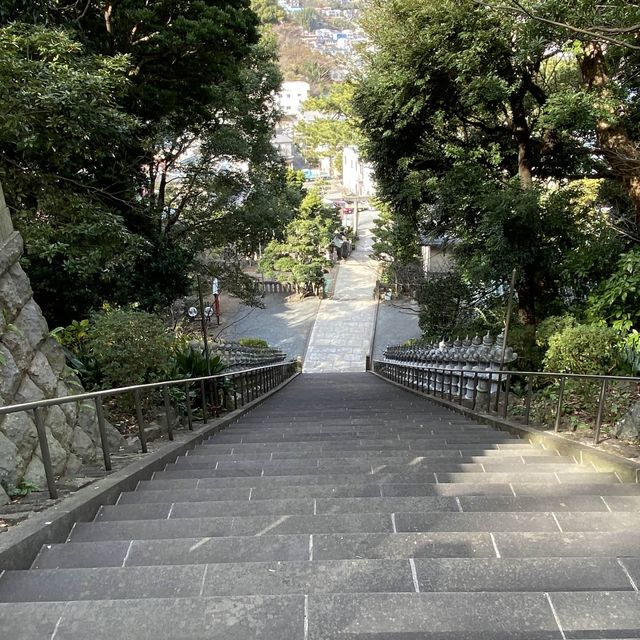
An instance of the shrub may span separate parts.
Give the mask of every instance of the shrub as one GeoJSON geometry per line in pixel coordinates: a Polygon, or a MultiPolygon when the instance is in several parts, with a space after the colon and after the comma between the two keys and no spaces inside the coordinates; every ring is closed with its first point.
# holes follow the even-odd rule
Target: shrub
{"type": "Polygon", "coordinates": [[[87,349],[94,360],[101,379],[102,386],[106,388],[148,383],[168,378],[173,368],[175,337],[165,326],[159,317],[145,312],[121,309],[113,309],[100,313],[94,318],[87,337],[87,349]]]}
{"type": "Polygon", "coordinates": [[[210,356],[208,365],[203,349],[192,345],[188,345],[176,351],[176,357],[174,373],[174,377],[178,378],[185,377],[189,377],[194,378],[221,373],[226,367],[220,356],[210,356]]]}
{"type": "Polygon", "coordinates": [[[616,370],[620,361],[620,355],[619,334],[614,329],[598,325],[575,325],[566,327],[548,338],[549,347],[544,358],[544,367],[546,371],[553,371],[561,373],[592,374],[610,374],[616,370]]]}
{"type": "Polygon", "coordinates": [[[546,350],[549,345],[549,340],[553,335],[561,332],[566,328],[576,326],[578,323],[572,315],[566,314],[561,316],[550,316],[538,324],[536,328],[536,344],[540,347],[546,350]]]}
{"type": "Polygon", "coordinates": [[[257,338],[245,337],[247,338],[242,338],[238,340],[238,344],[245,347],[249,347],[268,348],[269,344],[265,340],[257,338]]]}

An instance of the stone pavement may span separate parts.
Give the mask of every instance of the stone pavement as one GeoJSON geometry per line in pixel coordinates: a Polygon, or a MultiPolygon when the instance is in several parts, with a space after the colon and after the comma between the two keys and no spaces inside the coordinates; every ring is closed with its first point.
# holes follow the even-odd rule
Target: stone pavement
{"type": "Polygon", "coordinates": [[[303,368],[304,373],[333,372],[359,372],[364,371],[374,327],[376,302],[373,295],[378,273],[377,265],[369,256],[373,241],[371,230],[376,211],[361,212],[359,236],[357,248],[346,261],[340,264],[333,297],[321,302],[304,359],[303,368]]]}
{"type": "Polygon", "coordinates": [[[245,337],[263,338],[269,345],[282,351],[290,358],[294,359],[304,354],[320,303],[319,298],[311,297],[300,300],[287,301],[285,294],[274,293],[265,295],[262,300],[265,308],[250,308],[227,299],[223,299],[223,325],[218,328],[215,324],[210,326],[209,332],[212,337],[224,340],[235,340],[245,337]]]}
{"type": "Polygon", "coordinates": [[[387,346],[399,345],[410,339],[421,337],[421,332],[418,322],[418,306],[414,301],[406,299],[389,301],[380,301],[377,318],[374,346],[374,359],[382,359],[384,351],[387,346]]]}
{"type": "Polygon", "coordinates": [[[101,507],[93,522],[77,522],[65,544],[45,545],[28,571],[6,571],[0,575],[0,631],[6,640],[418,640],[507,640],[640,638],[640,487],[538,448],[507,434],[468,420],[366,373],[304,375],[132,491],[123,493],[115,505],[101,507]]]}

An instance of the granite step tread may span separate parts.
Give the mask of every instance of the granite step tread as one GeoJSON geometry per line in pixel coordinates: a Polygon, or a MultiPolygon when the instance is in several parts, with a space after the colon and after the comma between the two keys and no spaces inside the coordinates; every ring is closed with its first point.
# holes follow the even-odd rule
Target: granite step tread
{"type": "Polygon", "coordinates": [[[391,472],[387,469],[380,470],[375,473],[358,472],[352,473],[332,473],[300,474],[292,473],[263,475],[252,473],[244,475],[232,475],[240,473],[234,470],[182,469],[167,470],[154,473],[153,480],[168,480],[172,483],[177,480],[197,479],[199,488],[225,488],[257,486],[272,486],[314,484],[343,484],[377,482],[392,482],[397,484],[416,483],[549,483],[553,484],[570,483],[606,483],[619,484],[620,480],[614,473],[581,471],[532,472],[528,471],[514,472],[428,471],[424,469],[409,471],[391,472]]]}
{"type": "Polygon", "coordinates": [[[310,559],[310,536],[299,534],[283,535],[265,535],[258,537],[202,537],[196,538],[133,540],[85,542],[70,542],[63,544],[45,545],[34,560],[33,568],[40,569],[71,568],[86,568],[102,566],[121,567],[160,565],[203,564],[216,564],[232,562],[306,561],[310,559]]]}
{"type": "MultiPolygon", "coordinates": [[[[117,504],[125,504],[149,502],[167,502],[264,499],[341,497],[386,497],[491,495],[540,497],[545,496],[627,496],[632,499],[627,503],[633,507],[636,498],[640,496],[640,484],[621,483],[613,484],[583,484],[499,483],[474,484],[470,483],[398,483],[373,481],[348,484],[264,486],[258,486],[262,481],[255,482],[253,486],[225,489],[201,487],[198,479],[142,481],[135,491],[122,493],[117,504]]],[[[611,504],[626,504],[622,501],[611,504]]]]}
{"type": "Polygon", "coordinates": [[[63,594],[66,600],[136,599],[209,596],[272,595],[323,593],[414,592],[415,587],[411,565],[408,560],[350,560],[308,561],[289,561],[213,564],[49,569],[5,572],[0,581],[0,600],[6,602],[27,602],[58,601],[63,594]]]}
{"type": "Polygon", "coordinates": [[[405,450],[390,450],[378,449],[370,450],[300,451],[283,451],[276,449],[266,448],[262,451],[244,451],[232,452],[232,447],[224,452],[208,453],[209,448],[199,447],[186,453],[188,458],[203,458],[215,460],[280,460],[295,459],[300,460],[313,459],[356,460],[384,458],[393,458],[412,459],[418,456],[426,458],[471,458],[476,457],[489,458],[519,458],[523,456],[527,458],[539,458],[543,461],[549,459],[557,462],[561,457],[543,449],[533,449],[520,452],[497,449],[485,449],[481,447],[466,450],[451,448],[443,449],[405,450]]]}
{"type": "Polygon", "coordinates": [[[59,601],[61,596],[70,601],[253,595],[273,595],[327,593],[458,592],[487,591],[505,592],[594,591],[633,591],[640,558],[571,558],[526,558],[512,559],[490,558],[423,558],[404,560],[357,559],[227,563],[223,564],[195,564],[84,568],[47,569],[5,572],[0,578],[0,602],[32,602],[59,601]]]}
{"type": "Polygon", "coordinates": [[[447,593],[314,595],[309,597],[309,640],[371,640],[378,638],[437,640],[452,638],[494,640],[560,640],[562,636],[545,593],[493,593],[447,593]]]}
{"type": "Polygon", "coordinates": [[[0,603],[0,626],[5,637],[23,640],[41,640],[51,638],[55,630],[55,640],[112,640],[117,637],[132,640],[177,640],[203,640],[245,640],[249,638],[260,640],[302,640],[304,633],[305,596],[244,596],[240,597],[202,597],[135,600],[104,600],[40,603],[0,603]]]}
{"type": "MultiPolygon", "coordinates": [[[[413,512],[436,511],[460,511],[459,504],[454,497],[402,497],[384,498],[378,496],[369,498],[341,498],[283,499],[248,500],[244,501],[159,502],[144,504],[122,504],[111,506],[102,506],[95,517],[95,522],[119,520],[159,519],[171,519],[228,516],[278,515],[323,515],[328,514],[413,512]]],[[[596,497],[602,511],[607,509],[600,499],[596,497]]]]}
{"type": "Polygon", "coordinates": [[[194,455],[177,457],[173,466],[181,466],[222,469],[227,468],[252,468],[261,465],[265,468],[291,468],[311,466],[331,471],[336,468],[349,467],[391,465],[405,465],[423,467],[446,464],[480,464],[484,466],[499,465],[532,465],[536,466],[546,464],[556,467],[560,465],[568,466],[577,464],[573,460],[556,456],[532,456],[494,455],[487,456],[481,455],[465,456],[458,451],[453,451],[451,455],[445,456],[421,455],[414,453],[398,456],[392,455],[368,456],[364,459],[359,457],[308,457],[304,458],[258,457],[247,459],[234,456],[206,456],[194,455]]]}
{"type": "Polygon", "coordinates": [[[410,532],[448,531],[453,532],[562,532],[606,532],[638,529],[640,525],[640,513],[634,512],[603,513],[537,512],[441,512],[412,513],[358,513],[319,515],[244,516],[133,520],[117,520],[77,524],[69,536],[71,541],[179,538],[187,537],[252,536],[297,533],[304,534],[329,533],[410,532]]]}

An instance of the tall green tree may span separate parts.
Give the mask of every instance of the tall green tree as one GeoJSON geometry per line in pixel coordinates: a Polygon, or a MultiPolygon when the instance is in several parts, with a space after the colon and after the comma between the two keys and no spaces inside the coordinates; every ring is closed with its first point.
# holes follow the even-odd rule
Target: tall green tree
{"type": "Polygon", "coordinates": [[[340,224],[334,209],[324,206],[320,193],[316,190],[311,190],[304,198],[300,204],[298,213],[286,227],[283,239],[271,241],[266,248],[260,263],[260,269],[268,277],[276,277],[280,280],[303,286],[309,290],[322,278],[323,268],[328,264],[324,254],[340,224]]]}
{"type": "Polygon", "coordinates": [[[4,3],[0,23],[16,22],[1,29],[0,97],[13,108],[0,114],[0,171],[17,225],[26,238],[26,264],[36,294],[51,322],[63,324],[106,301],[157,309],[185,292],[199,251],[234,241],[247,246],[266,240],[289,217],[284,171],[270,142],[276,114],[273,96],[280,83],[273,38],[258,39],[257,19],[246,0],[202,0],[185,2],[129,0],[105,5],[32,2],[4,3]]]}
{"type": "Polygon", "coordinates": [[[325,95],[309,98],[304,105],[305,111],[316,112],[317,116],[311,120],[300,120],[295,129],[296,141],[307,161],[315,164],[323,157],[331,158],[332,166],[339,172],[342,168],[342,152],[345,146],[358,143],[357,117],[352,108],[354,86],[345,82],[332,84],[325,95]]]}
{"type": "MultiPolygon", "coordinates": [[[[606,176],[607,166],[593,151],[593,137],[588,134],[588,116],[581,121],[568,110],[564,96],[577,94],[581,81],[579,69],[559,44],[512,12],[498,12],[471,0],[415,3],[403,0],[395,2],[375,1],[365,23],[372,41],[366,74],[356,93],[355,104],[367,140],[366,151],[374,163],[380,192],[398,218],[410,223],[415,232],[457,237],[457,259],[475,286],[494,287],[505,282],[514,266],[518,272],[517,289],[521,320],[533,326],[572,286],[577,294],[566,258],[595,242],[606,248],[621,247],[592,203],[583,207],[580,188],[567,183],[576,178],[606,176]],[[597,225],[585,223],[585,211],[593,212],[586,218],[597,225]]],[[[583,284],[593,285],[602,261],[589,251],[590,265],[584,265],[583,284]]]]}

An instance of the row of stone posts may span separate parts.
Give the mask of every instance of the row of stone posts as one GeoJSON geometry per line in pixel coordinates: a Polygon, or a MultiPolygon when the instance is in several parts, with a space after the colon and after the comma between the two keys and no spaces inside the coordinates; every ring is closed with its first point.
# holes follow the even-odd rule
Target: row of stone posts
{"type": "Polygon", "coordinates": [[[399,364],[408,367],[403,374],[409,378],[406,382],[424,387],[427,391],[457,398],[481,406],[489,403],[488,394],[496,394],[498,390],[499,378],[497,374],[517,359],[517,355],[511,347],[504,348],[504,336],[501,332],[494,341],[488,332],[483,338],[476,336],[472,339],[456,340],[452,342],[443,340],[438,344],[418,346],[391,346],[386,348],[384,355],[385,361],[392,364],[399,364]]]}
{"type": "Polygon", "coordinates": [[[226,364],[232,369],[243,369],[257,367],[281,362],[286,358],[286,354],[280,350],[268,347],[254,347],[244,346],[238,343],[225,343],[223,344],[214,344],[211,349],[213,356],[219,355],[226,364]]]}

